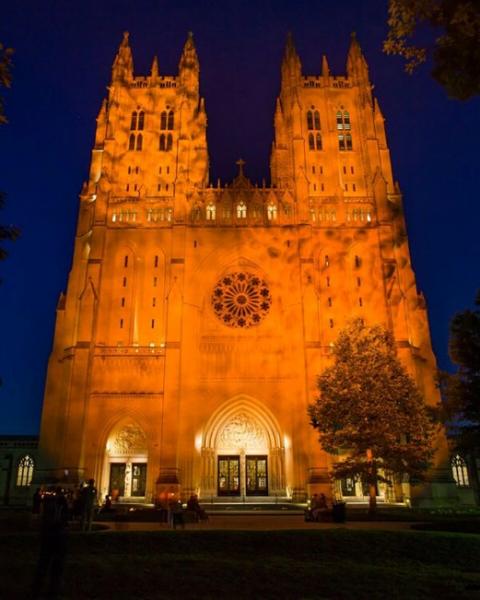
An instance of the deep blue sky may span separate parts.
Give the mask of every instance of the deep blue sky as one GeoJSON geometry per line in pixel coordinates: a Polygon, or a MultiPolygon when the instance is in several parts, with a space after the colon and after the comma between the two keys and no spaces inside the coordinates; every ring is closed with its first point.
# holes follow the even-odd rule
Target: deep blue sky
{"type": "Polygon", "coordinates": [[[292,30],[305,74],[319,73],[322,53],[326,53],[334,73],[343,74],[351,30],[356,32],[370,66],[371,77],[385,117],[395,175],[403,190],[412,257],[418,283],[428,302],[434,347],[441,366],[448,367],[447,347],[449,318],[457,311],[471,305],[480,280],[479,202],[479,173],[480,99],[463,103],[447,99],[445,92],[431,79],[426,66],[411,78],[403,74],[401,60],[383,55],[380,47],[386,31],[386,0],[329,2],[321,1],[190,1],[34,1],[5,2],[1,9],[0,41],[15,48],[14,86],[5,96],[9,124],[0,128],[0,188],[8,193],[8,207],[0,216],[0,222],[17,224],[22,230],[22,238],[10,247],[10,257],[0,265],[0,330],[3,336],[0,351],[0,433],[37,433],[39,424],[46,364],[51,347],[56,303],[60,290],[64,290],[71,261],[80,185],[87,176],[96,116],[109,80],[111,65],[123,31],[130,30],[137,75],[148,72],[154,54],[158,55],[161,72],[174,75],[187,31],[193,30],[201,65],[201,91],[206,100],[212,181],[230,179],[236,170],[234,163],[241,155],[247,162],[247,174],[257,181],[268,174],[274,105],[279,86],[280,63],[287,30],[292,30]]]}

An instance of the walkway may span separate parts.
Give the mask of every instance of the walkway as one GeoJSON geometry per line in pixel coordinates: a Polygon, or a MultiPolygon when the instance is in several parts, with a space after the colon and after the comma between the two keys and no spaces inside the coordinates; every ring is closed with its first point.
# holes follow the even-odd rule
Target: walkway
{"type": "MultiPolygon", "coordinates": [[[[344,524],[328,523],[313,523],[304,521],[303,515],[262,515],[258,514],[232,515],[215,514],[209,516],[209,521],[201,523],[187,523],[184,528],[189,531],[198,530],[261,530],[265,531],[282,530],[312,530],[338,528],[342,529],[371,530],[387,530],[391,531],[404,530],[409,530],[412,523],[408,522],[392,522],[388,521],[370,522],[348,522],[344,524]]],[[[110,531],[160,531],[169,529],[168,524],[155,522],[150,523],[136,522],[105,522],[101,524],[108,526],[110,531]]]]}

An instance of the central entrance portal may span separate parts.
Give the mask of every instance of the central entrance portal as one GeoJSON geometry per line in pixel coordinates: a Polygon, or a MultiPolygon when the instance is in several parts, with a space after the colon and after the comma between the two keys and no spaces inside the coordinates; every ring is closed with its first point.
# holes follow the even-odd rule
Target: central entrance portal
{"type": "Polygon", "coordinates": [[[217,484],[218,496],[239,496],[244,489],[247,496],[268,496],[268,483],[267,456],[245,456],[245,462],[241,461],[241,457],[237,455],[218,456],[218,480],[217,484]]]}
{"type": "Polygon", "coordinates": [[[235,498],[250,499],[254,504],[255,498],[273,496],[278,497],[287,495],[285,480],[285,449],[279,425],[269,410],[261,403],[252,398],[241,395],[226,402],[217,409],[206,424],[203,433],[195,438],[196,447],[201,450],[201,464],[199,492],[200,497],[221,498],[230,497],[233,503],[235,498]]]}

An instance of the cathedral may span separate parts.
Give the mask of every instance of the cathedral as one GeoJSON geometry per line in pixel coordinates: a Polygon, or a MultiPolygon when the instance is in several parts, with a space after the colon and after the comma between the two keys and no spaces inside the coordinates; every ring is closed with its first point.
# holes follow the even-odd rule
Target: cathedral
{"type": "MultiPolygon", "coordinates": [[[[194,492],[205,502],[301,501],[314,492],[361,503],[367,494],[359,480],[330,481],[331,457],[322,450],[307,415],[307,406],[317,395],[316,378],[331,361],[331,349],[339,332],[353,317],[370,324],[381,323],[393,332],[401,361],[417,383],[427,403],[437,404],[438,395],[425,301],[417,289],[409,251],[399,186],[394,180],[382,112],[372,91],[367,64],[355,36],[350,42],[345,76],[333,75],[324,56],[320,74],[305,76],[291,37],[287,41],[281,69],[281,85],[274,112],[274,136],[270,160],[270,186],[251,183],[242,160],[237,161],[238,173],[231,183],[214,185],[210,182],[206,107],[200,94],[199,62],[191,33],[184,46],[177,75],[161,75],[155,58],[148,76],[136,76],[127,32],[114,60],[108,94],[99,110],[89,176],[81,189],[73,262],[66,291],[58,301],[53,348],[48,368],[40,438],[43,477],[73,483],[94,477],[102,497],[108,493],[120,501],[152,502],[172,495],[184,498],[194,492]]],[[[439,433],[434,463],[424,484],[412,488],[403,480],[378,487],[379,501],[427,505],[452,496],[445,438],[439,433]]]]}

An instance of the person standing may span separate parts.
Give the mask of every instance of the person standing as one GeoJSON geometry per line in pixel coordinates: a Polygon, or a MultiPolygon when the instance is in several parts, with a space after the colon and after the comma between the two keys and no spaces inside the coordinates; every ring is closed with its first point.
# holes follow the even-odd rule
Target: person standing
{"type": "Polygon", "coordinates": [[[97,496],[97,490],[95,486],[95,480],[91,478],[81,492],[81,527],[82,531],[90,531],[91,529],[94,513],[98,503],[97,496]]]}
{"type": "Polygon", "coordinates": [[[61,487],[51,487],[44,495],[42,500],[41,509],[40,553],[33,583],[32,594],[33,598],[40,597],[45,578],[48,579],[47,597],[52,600],[58,597],[62,581],[67,547],[68,505],[61,487]]]}

